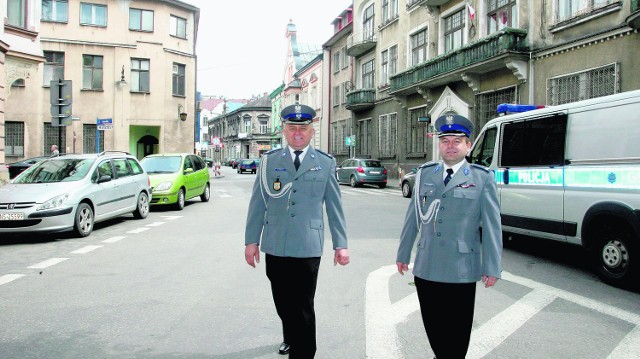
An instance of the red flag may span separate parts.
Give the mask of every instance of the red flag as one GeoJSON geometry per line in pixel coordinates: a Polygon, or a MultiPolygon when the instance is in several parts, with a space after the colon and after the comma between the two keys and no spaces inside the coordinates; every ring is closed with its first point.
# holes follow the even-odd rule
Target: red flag
{"type": "Polygon", "coordinates": [[[471,5],[469,1],[467,1],[467,6],[469,14],[470,19],[473,21],[475,17],[475,11],[471,5]]]}

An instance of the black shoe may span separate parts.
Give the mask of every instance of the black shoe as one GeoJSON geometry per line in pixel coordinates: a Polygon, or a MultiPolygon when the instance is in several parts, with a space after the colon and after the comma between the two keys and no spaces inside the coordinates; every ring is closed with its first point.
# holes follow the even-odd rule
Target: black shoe
{"type": "Polygon", "coordinates": [[[282,342],[279,348],[278,354],[279,353],[281,355],[285,355],[289,354],[290,349],[290,345],[284,342],[282,342]]]}

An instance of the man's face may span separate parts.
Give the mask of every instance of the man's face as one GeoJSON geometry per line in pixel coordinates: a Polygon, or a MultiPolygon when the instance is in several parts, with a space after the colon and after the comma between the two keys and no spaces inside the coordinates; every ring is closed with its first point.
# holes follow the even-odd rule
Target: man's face
{"type": "Polygon", "coordinates": [[[283,132],[289,146],[296,150],[301,150],[305,148],[310,142],[315,132],[314,127],[310,124],[285,124],[283,132]]]}
{"type": "Polygon", "coordinates": [[[452,166],[462,161],[469,151],[471,146],[471,140],[465,136],[444,136],[439,138],[439,149],[441,156],[443,160],[448,166],[452,166]]]}

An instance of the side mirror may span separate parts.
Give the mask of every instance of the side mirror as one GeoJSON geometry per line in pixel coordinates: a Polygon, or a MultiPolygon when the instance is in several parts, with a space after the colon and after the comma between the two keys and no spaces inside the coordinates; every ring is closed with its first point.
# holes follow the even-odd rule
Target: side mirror
{"type": "Polygon", "coordinates": [[[194,169],[190,167],[184,170],[185,175],[186,174],[194,172],[194,169]]]}
{"type": "Polygon", "coordinates": [[[101,175],[98,180],[97,183],[102,183],[111,181],[111,176],[107,175],[101,175]]]}

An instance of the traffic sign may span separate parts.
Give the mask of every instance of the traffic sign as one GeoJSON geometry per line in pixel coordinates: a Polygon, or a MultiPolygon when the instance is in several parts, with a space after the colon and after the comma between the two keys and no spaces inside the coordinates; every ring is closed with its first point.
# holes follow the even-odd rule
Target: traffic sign
{"type": "Polygon", "coordinates": [[[213,145],[217,146],[220,145],[220,141],[219,137],[213,137],[212,141],[213,145]]]}
{"type": "Polygon", "coordinates": [[[113,128],[113,122],[112,118],[108,118],[102,119],[98,118],[96,121],[97,126],[97,130],[112,130],[113,128]]]}

